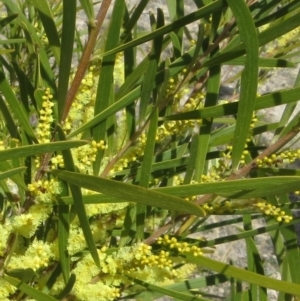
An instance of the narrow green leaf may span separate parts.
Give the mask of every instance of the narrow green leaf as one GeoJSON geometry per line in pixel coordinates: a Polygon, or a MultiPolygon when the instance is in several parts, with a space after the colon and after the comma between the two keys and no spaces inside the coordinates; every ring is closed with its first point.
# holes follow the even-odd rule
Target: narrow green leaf
{"type": "MultiPolygon", "coordinates": [[[[89,221],[86,213],[85,206],[82,198],[82,194],[81,190],[82,186],[71,183],[69,184],[71,192],[73,197],[75,210],[77,214],[86,242],[92,257],[96,265],[96,266],[100,268],[100,262],[98,253],[93,237],[90,227],[89,221]]],[[[73,172],[75,171],[75,167],[70,149],[64,149],[62,153],[64,160],[65,168],[73,172]]],[[[57,124],[57,130],[61,141],[62,140],[66,140],[64,132],[61,127],[57,124]]],[[[68,218],[66,210],[63,212],[64,216],[68,218]]],[[[65,234],[66,236],[69,229],[65,229],[65,234]]],[[[68,270],[64,271],[67,275],[68,270]]],[[[63,253],[63,245],[61,250],[63,253]]],[[[64,268],[69,269],[69,266],[64,268]]],[[[69,142],[68,140],[64,142],[69,142]]]]}
{"type": "Polygon", "coordinates": [[[3,119],[5,120],[6,126],[12,138],[16,138],[16,139],[20,140],[20,137],[17,126],[16,125],[13,117],[5,102],[1,96],[0,97],[0,109],[2,113],[3,119]]]}
{"type": "MultiPolygon", "coordinates": [[[[294,11],[298,8],[299,8],[300,3],[297,1],[290,1],[292,2],[288,3],[284,6],[277,6],[275,11],[273,13],[269,13],[265,14],[265,16],[262,15],[262,9],[263,8],[259,9],[261,17],[256,21],[255,22],[255,26],[258,27],[276,20],[285,16],[289,13],[294,11]]],[[[270,4],[272,3],[270,3],[264,7],[264,11],[265,10],[269,7],[270,11],[276,6],[276,2],[272,0],[273,4],[273,8],[270,4]]],[[[276,1],[279,2],[281,1],[276,1]]]]}
{"type": "MultiPolygon", "coordinates": [[[[204,277],[200,278],[188,279],[162,287],[173,291],[191,294],[190,291],[194,290],[194,292],[196,292],[202,288],[205,288],[209,286],[216,285],[226,282],[230,279],[225,276],[220,274],[213,274],[215,275],[211,275],[204,277]]],[[[153,299],[155,298],[164,297],[165,295],[164,293],[154,292],[151,291],[151,295],[153,299]]],[[[144,292],[140,292],[142,293],[135,295],[135,297],[138,301],[139,299],[144,300],[143,295],[144,297],[144,292]]]]}
{"type": "Polygon", "coordinates": [[[265,233],[269,233],[271,231],[277,231],[279,228],[288,226],[289,225],[294,225],[300,221],[300,219],[296,220],[294,220],[288,224],[276,222],[267,226],[262,227],[251,230],[250,230],[236,234],[225,236],[218,238],[210,240],[204,241],[199,242],[199,247],[214,247],[214,246],[228,242],[238,241],[238,240],[246,238],[265,233]]]}
{"type": "MultiPolygon", "coordinates": [[[[138,68],[136,68],[135,52],[135,48],[131,48],[124,51],[124,73],[125,81],[123,85],[120,87],[124,87],[124,84],[129,82],[129,79],[132,75],[138,68]]],[[[125,140],[127,140],[134,135],[136,127],[135,109],[135,105],[133,103],[125,107],[126,115],[126,126],[127,128],[125,140]]],[[[128,22],[127,21],[128,15],[128,11],[126,10],[124,18],[124,23],[128,22]]],[[[126,40],[128,41],[132,40],[132,35],[130,32],[126,40]]],[[[138,77],[131,83],[135,84],[135,82],[141,77],[138,77]]],[[[142,61],[138,66],[139,68],[142,64],[142,61]]],[[[140,4],[144,2],[146,1],[140,1],[140,4]]],[[[140,74],[136,73],[137,77],[140,74]]],[[[116,94],[116,99],[118,99],[117,96],[116,94]]]]}
{"type": "Polygon", "coordinates": [[[67,138],[69,138],[73,137],[86,130],[93,127],[107,119],[110,116],[115,113],[134,102],[134,100],[138,98],[140,94],[141,88],[140,86],[129,93],[121,99],[108,107],[86,123],[73,132],[68,135],[67,138]]]}
{"type": "Polygon", "coordinates": [[[197,264],[203,268],[206,268],[222,274],[229,277],[233,277],[236,279],[243,281],[263,287],[264,287],[278,291],[284,292],[292,294],[296,296],[300,296],[300,285],[288,282],[275,279],[257,274],[240,268],[235,267],[231,265],[217,261],[207,257],[201,256],[194,257],[191,255],[187,255],[186,260],[191,263],[197,264]]]}
{"type": "Polygon", "coordinates": [[[149,1],[150,0],[141,0],[136,6],[130,18],[124,25],[124,34],[122,35],[122,39],[126,41],[129,37],[129,34],[137,23],[140,18],[140,17],[143,12],[149,1]]]}
{"type": "Polygon", "coordinates": [[[102,54],[104,56],[110,55],[141,44],[151,40],[158,36],[167,34],[195,21],[196,21],[214,12],[222,9],[225,5],[225,1],[221,0],[217,0],[207,5],[200,9],[185,16],[184,17],[158,29],[153,32],[142,37],[131,41],[130,42],[113,49],[102,54]]]}
{"type": "Polygon", "coordinates": [[[166,288],[165,287],[152,284],[146,282],[141,280],[129,277],[129,279],[140,285],[144,287],[148,290],[160,293],[166,296],[170,296],[171,297],[179,300],[190,301],[210,301],[210,300],[190,294],[187,294],[166,288]]]}
{"type": "Polygon", "coordinates": [[[23,172],[26,170],[26,167],[19,167],[17,168],[16,168],[9,170],[5,172],[1,172],[0,175],[0,180],[3,180],[11,177],[16,174],[23,172]]]}
{"type": "MultiPolygon", "coordinates": [[[[14,50],[12,49],[0,49],[0,53],[1,55],[6,54],[8,54],[14,52],[14,50]]],[[[0,43],[1,45],[1,40],[0,43]]],[[[24,42],[23,40],[22,42],[24,42]]]]}
{"type": "Polygon", "coordinates": [[[12,21],[18,17],[18,14],[11,14],[7,16],[8,17],[2,18],[0,20],[0,31],[7,25],[12,22],[12,21]]]}
{"type": "Polygon", "coordinates": [[[245,194],[249,191],[252,192],[252,191],[257,192],[257,194],[261,193],[261,196],[275,194],[279,192],[277,191],[282,191],[282,193],[296,191],[299,186],[300,177],[292,176],[280,176],[276,177],[253,178],[238,180],[233,180],[220,182],[183,185],[171,187],[164,187],[157,189],[162,193],[177,196],[183,197],[200,195],[209,194],[214,194],[224,196],[233,195],[239,192],[241,196],[245,194]]]}
{"type": "MultiPolygon", "coordinates": [[[[250,238],[251,237],[244,239],[246,240],[247,260],[247,268],[248,270],[259,274],[264,275],[264,270],[262,264],[262,260],[260,256],[255,243],[252,237],[250,238]]],[[[251,298],[254,300],[258,300],[258,293],[260,294],[260,299],[259,300],[264,300],[267,295],[266,289],[262,288],[258,290],[258,287],[255,285],[251,285],[249,289],[249,293],[251,293],[251,298]]],[[[250,230],[252,229],[251,220],[252,222],[251,217],[249,214],[244,214],[243,217],[244,226],[244,230],[250,230]]]]}
{"type": "Polygon", "coordinates": [[[92,190],[120,198],[127,201],[139,203],[151,206],[155,206],[181,212],[189,213],[195,215],[204,216],[205,214],[203,210],[198,206],[182,199],[158,192],[151,189],[146,189],[141,187],[103,178],[65,171],[57,170],[50,171],[67,182],[92,190]]]}
{"type": "MultiPolygon", "coordinates": [[[[259,57],[258,60],[258,65],[259,67],[272,68],[289,68],[287,67],[293,68],[295,67],[295,63],[284,59],[270,58],[265,58],[259,57]]],[[[225,65],[239,65],[244,66],[245,64],[245,56],[243,56],[226,62],[225,65]]]]}
{"type": "MultiPolygon", "coordinates": [[[[111,103],[113,91],[113,77],[115,61],[115,54],[113,54],[103,58],[101,66],[101,71],[98,82],[97,90],[96,99],[94,107],[94,116],[102,112],[108,108],[111,103]]],[[[110,22],[108,33],[109,38],[106,41],[105,50],[111,50],[119,44],[119,38],[121,26],[123,21],[123,17],[125,6],[125,0],[120,0],[115,2],[113,10],[111,17],[110,22]]],[[[106,138],[106,131],[107,123],[105,118],[102,123],[96,125],[93,129],[93,137],[96,141],[105,140],[106,138]]],[[[101,161],[104,152],[97,154],[96,160],[93,165],[95,175],[99,173],[101,161]]]]}
{"type": "Polygon", "coordinates": [[[54,19],[47,0],[31,0],[32,3],[37,10],[38,10],[40,18],[46,33],[49,43],[51,47],[56,60],[59,62],[60,50],[60,42],[59,37],[54,19]]]}
{"type": "Polygon", "coordinates": [[[75,30],[76,14],[76,0],[63,0],[63,22],[62,27],[61,48],[62,50],[60,54],[59,67],[59,73],[57,97],[58,105],[58,116],[59,120],[61,120],[65,107],[70,75],[74,45],[75,30]]]}
{"type": "MultiPolygon", "coordinates": [[[[209,144],[210,146],[214,146],[223,145],[227,143],[231,143],[234,133],[235,126],[234,125],[226,128],[220,129],[222,130],[217,131],[211,135],[210,143],[209,144]]],[[[261,134],[265,132],[274,130],[278,128],[278,123],[268,123],[270,124],[266,124],[259,126],[259,125],[253,128],[248,132],[253,136],[261,134]]]]}
{"type": "Polygon", "coordinates": [[[66,284],[65,288],[61,291],[57,297],[57,299],[61,300],[70,293],[71,293],[73,287],[76,281],[76,276],[75,274],[71,274],[69,279],[67,283],[66,284]]]}
{"type": "Polygon", "coordinates": [[[69,227],[70,223],[69,218],[69,206],[65,205],[66,206],[59,206],[58,211],[58,241],[59,259],[64,279],[65,283],[67,283],[69,279],[70,271],[70,258],[68,254],[67,245],[68,247],[69,227]]]}
{"type": "Polygon", "coordinates": [[[80,3],[82,7],[88,18],[89,22],[89,26],[93,26],[95,24],[93,24],[95,20],[94,13],[93,1],[89,0],[80,0],[80,3]]]}
{"type": "MultiPolygon", "coordinates": [[[[268,43],[273,41],[296,28],[300,25],[300,13],[296,13],[290,17],[270,27],[258,34],[258,41],[260,47],[268,43]]],[[[223,64],[223,63],[236,58],[245,54],[245,48],[244,44],[240,44],[237,46],[232,48],[226,49],[221,53],[215,56],[203,64],[203,67],[209,67],[215,65],[223,64]]]]}
{"type": "MultiPolygon", "coordinates": [[[[293,225],[288,225],[290,226],[280,229],[280,231],[284,239],[284,242],[287,260],[289,265],[289,270],[291,278],[291,281],[294,283],[300,284],[299,263],[300,265],[300,253],[298,243],[298,239],[297,234],[293,225]]],[[[291,210],[287,210],[285,214],[291,215],[293,215],[292,214],[291,210]]]]}
{"type": "Polygon", "coordinates": [[[51,87],[55,90],[55,84],[54,77],[46,51],[42,42],[37,33],[35,28],[34,27],[29,21],[27,16],[25,16],[15,1],[7,0],[3,0],[2,2],[6,5],[13,14],[18,14],[18,18],[15,20],[30,36],[32,40],[37,46],[40,59],[43,69],[44,72],[45,70],[47,81],[51,87]]]}
{"type": "MultiPolygon", "coordinates": [[[[220,117],[230,115],[237,114],[239,103],[234,101],[233,103],[225,104],[220,105],[209,108],[205,108],[188,112],[171,115],[163,117],[160,119],[171,120],[178,120],[199,119],[220,117]]],[[[269,94],[267,94],[256,98],[254,106],[254,110],[259,110],[279,105],[284,104],[290,103],[298,101],[299,94],[300,92],[300,88],[293,88],[291,89],[280,90],[269,94]]]]}
{"type": "MultiPolygon", "coordinates": [[[[3,45],[10,44],[16,44],[21,43],[19,44],[26,42],[26,39],[20,38],[18,39],[14,39],[0,40],[0,44],[5,44],[3,45]]],[[[11,53],[15,51],[14,49],[1,49],[1,54],[11,53]]]]}
{"type": "Polygon", "coordinates": [[[43,293],[40,291],[17,279],[6,275],[4,275],[3,278],[9,283],[17,288],[22,292],[35,299],[38,301],[58,301],[58,300],[52,297],[47,294],[43,293]]]}
{"type": "Polygon", "coordinates": [[[49,143],[32,145],[18,147],[12,149],[0,150],[0,161],[10,160],[11,159],[15,158],[24,157],[53,152],[66,149],[75,148],[84,145],[88,143],[87,141],[79,140],[75,140],[73,141],[69,141],[53,142],[49,143]]]}
{"type": "MultiPolygon", "coordinates": [[[[176,58],[180,57],[182,52],[184,26],[181,27],[177,29],[177,30],[170,33],[170,36],[172,40],[173,48],[173,57],[176,58]]],[[[171,19],[173,23],[175,20],[178,20],[184,17],[184,1],[180,0],[176,1],[167,1],[167,5],[168,5],[170,19],[171,19]]]]}
{"type": "MultiPolygon", "coordinates": [[[[192,140],[190,146],[190,151],[184,179],[183,183],[185,184],[189,184],[193,178],[193,177],[195,170],[195,166],[197,166],[197,162],[199,155],[199,149],[200,145],[199,140],[199,135],[194,135],[192,138],[192,140]]],[[[206,152],[205,155],[206,157],[206,152]]]]}
{"type": "Polygon", "coordinates": [[[19,124],[22,128],[34,142],[37,142],[34,132],[29,122],[29,117],[25,110],[20,103],[17,98],[14,92],[13,91],[11,86],[6,79],[3,71],[1,67],[0,72],[0,89],[2,92],[6,100],[10,107],[11,111],[13,111],[15,116],[19,123],[19,124]]]}
{"type": "MultiPolygon", "coordinates": [[[[147,68],[145,73],[144,78],[142,85],[140,100],[140,105],[139,116],[140,120],[144,120],[147,110],[153,89],[157,71],[159,64],[160,57],[162,49],[163,37],[159,36],[154,39],[151,51],[149,55],[149,59],[147,68]]],[[[156,27],[159,28],[164,25],[164,16],[162,10],[158,8],[157,13],[157,22],[156,27]]]]}
{"type": "MultiPolygon", "coordinates": [[[[155,109],[152,115],[150,122],[145,149],[141,171],[141,175],[139,185],[143,187],[148,188],[151,174],[152,159],[154,155],[155,142],[158,116],[158,111],[159,110],[155,109]]],[[[137,204],[136,223],[137,221],[136,233],[136,237],[141,240],[144,238],[144,227],[146,211],[146,206],[143,204],[137,204]]]]}
{"type": "MultiPolygon", "coordinates": [[[[23,189],[27,189],[27,185],[24,183],[24,179],[23,175],[18,173],[15,173],[10,176],[10,177],[13,182],[21,188],[23,189]]],[[[4,173],[14,169],[12,165],[8,162],[6,161],[2,161],[4,162],[0,162],[0,170],[4,173]]],[[[9,192],[9,189],[4,190],[7,192],[9,192]]]]}
{"type": "MultiPolygon", "coordinates": [[[[110,203],[128,202],[126,200],[122,200],[122,199],[104,194],[93,194],[91,195],[83,195],[83,200],[86,205],[91,204],[110,203]]],[[[74,202],[72,197],[70,196],[68,197],[60,197],[57,202],[58,205],[72,205],[74,202]]]]}
{"type": "MultiPolygon", "coordinates": [[[[289,267],[287,257],[284,257],[281,266],[281,276],[282,280],[288,281],[289,277],[289,267]]],[[[290,295],[288,295],[282,292],[279,292],[277,301],[290,301],[292,300],[290,295]]]]}
{"type": "Polygon", "coordinates": [[[279,22],[278,22],[274,25],[269,27],[258,35],[259,41],[259,46],[265,45],[266,44],[272,41],[275,41],[277,38],[282,36],[296,28],[300,25],[300,19],[299,21],[300,12],[297,11],[297,13],[293,14],[289,17],[279,22]]]}
{"type": "MultiPolygon", "coordinates": [[[[212,129],[213,121],[212,119],[204,119],[199,129],[199,138],[197,155],[195,161],[195,175],[194,180],[197,182],[201,182],[201,177],[204,171],[204,167],[206,162],[206,155],[208,151],[212,129]]],[[[207,85],[207,90],[205,103],[205,107],[211,107],[217,104],[219,92],[221,75],[221,70],[220,66],[215,66],[209,69],[209,77],[207,85]]]]}
{"type": "Polygon", "coordinates": [[[135,219],[137,214],[136,213],[136,206],[129,206],[131,207],[127,207],[127,208],[123,224],[121,231],[120,239],[119,243],[119,247],[123,247],[130,244],[134,239],[135,237],[135,232],[136,226],[135,219]]]}
{"type": "Polygon", "coordinates": [[[237,169],[239,164],[240,159],[243,152],[246,141],[249,135],[249,130],[253,114],[258,82],[258,58],[259,54],[258,49],[258,39],[252,16],[245,2],[239,2],[232,0],[227,0],[228,3],[236,20],[240,32],[241,38],[246,50],[245,67],[241,77],[241,89],[240,93],[238,111],[234,137],[233,139],[232,162],[232,166],[233,170],[237,169]]]}
{"type": "Polygon", "coordinates": [[[7,271],[6,274],[11,277],[16,278],[21,281],[26,283],[30,281],[36,276],[36,272],[33,269],[29,268],[24,269],[20,268],[21,269],[15,269],[7,271]]]}

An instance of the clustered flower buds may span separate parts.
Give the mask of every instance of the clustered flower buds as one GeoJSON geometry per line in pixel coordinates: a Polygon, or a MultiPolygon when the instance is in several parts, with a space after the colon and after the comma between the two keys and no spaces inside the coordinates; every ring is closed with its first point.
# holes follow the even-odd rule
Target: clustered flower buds
{"type": "Polygon", "coordinates": [[[99,150],[104,150],[107,148],[106,144],[104,140],[101,140],[97,143],[94,139],[91,143],[72,150],[72,152],[74,156],[74,160],[76,165],[81,171],[85,171],[90,170],[91,172],[92,163],[96,161],[96,156],[99,150]]]}
{"type": "Polygon", "coordinates": [[[294,218],[291,216],[286,214],[286,212],[275,206],[267,203],[265,202],[258,202],[253,205],[256,207],[263,213],[267,215],[272,216],[278,221],[276,222],[283,222],[288,223],[294,218]]]}
{"type": "Polygon", "coordinates": [[[174,237],[170,238],[169,235],[164,235],[163,237],[159,237],[157,241],[157,243],[162,245],[163,246],[167,247],[171,250],[177,250],[179,253],[184,254],[189,253],[196,257],[203,254],[203,251],[198,247],[194,245],[190,245],[186,242],[180,242],[174,237]]]}
{"type": "Polygon", "coordinates": [[[52,114],[53,112],[52,108],[54,104],[52,100],[54,96],[50,93],[50,89],[48,88],[47,88],[43,97],[42,107],[40,111],[40,115],[38,125],[36,129],[36,133],[40,143],[49,143],[51,139],[51,125],[54,119],[53,118],[52,114]]]}
{"type": "Polygon", "coordinates": [[[256,160],[256,162],[257,166],[261,168],[266,167],[276,167],[281,166],[285,164],[293,163],[296,160],[300,158],[300,151],[299,149],[297,150],[287,150],[282,152],[278,154],[272,154],[272,155],[267,157],[267,156],[261,159],[256,160]]]}

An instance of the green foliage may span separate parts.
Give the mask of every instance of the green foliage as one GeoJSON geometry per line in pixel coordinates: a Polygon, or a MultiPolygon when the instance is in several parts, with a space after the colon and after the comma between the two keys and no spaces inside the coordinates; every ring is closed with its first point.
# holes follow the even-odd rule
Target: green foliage
{"type": "Polygon", "coordinates": [[[213,300],[224,297],[228,300],[268,300],[268,288],[277,291],[278,300],[300,300],[300,253],[294,226],[299,220],[293,216],[292,209],[299,209],[300,201],[290,202],[290,196],[299,194],[300,173],[289,165],[300,158],[300,149],[286,146],[296,141],[300,126],[296,105],[299,98],[299,74],[293,87],[258,96],[258,86],[262,85],[270,70],[277,68],[295,68],[299,51],[300,4],[298,0],[283,1],[271,0],[246,1],[241,0],[189,1],[195,9],[185,15],[186,1],[165,1],[166,12],[160,7],[149,15],[149,29],[142,31],[139,25],[150,1],[142,0],[132,8],[126,0],[103,0],[100,4],[90,0],[73,1],[39,0],[24,1],[2,0],[1,5],[0,34],[0,135],[0,300],[64,300],[93,301],[125,299],[150,300],[165,296],[180,300],[213,300]],[[215,259],[221,244],[245,242],[245,269],[231,258],[215,259]],[[263,234],[271,241],[275,257],[273,269],[281,276],[280,280],[268,275],[262,252],[254,237],[263,234]],[[258,110],[271,108],[286,104],[280,121],[270,124],[260,118],[258,110]],[[238,233],[212,238],[206,234],[208,230],[216,232],[241,224],[238,233]],[[235,88],[231,99],[220,99],[220,88],[229,83],[235,88]],[[226,287],[226,296],[211,295],[213,285],[226,287]],[[267,146],[262,145],[260,136],[272,130],[273,135],[267,146]],[[224,67],[239,71],[224,80],[224,67]],[[252,221],[264,221],[261,226],[252,228],[252,221]],[[83,17],[87,22],[78,26],[83,17]]]}

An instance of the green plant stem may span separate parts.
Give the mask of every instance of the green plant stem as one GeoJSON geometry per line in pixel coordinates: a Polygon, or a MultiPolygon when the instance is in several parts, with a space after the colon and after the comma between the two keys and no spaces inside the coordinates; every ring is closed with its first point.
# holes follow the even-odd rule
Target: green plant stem
{"type": "Polygon", "coordinates": [[[91,27],[88,40],[83,52],[82,56],[75,75],[74,79],[68,92],[66,98],[66,104],[62,115],[61,122],[62,123],[67,119],[68,114],[76,95],[89,64],[90,57],[94,49],[97,39],[99,33],[112,0],[103,0],[100,8],[96,18],[95,26],[91,27]]]}

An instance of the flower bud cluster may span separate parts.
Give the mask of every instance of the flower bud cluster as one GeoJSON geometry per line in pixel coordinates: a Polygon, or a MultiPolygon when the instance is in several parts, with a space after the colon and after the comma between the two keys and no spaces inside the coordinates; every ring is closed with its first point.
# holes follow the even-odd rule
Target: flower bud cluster
{"type": "Polygon", "coordinates": [[[115,61],[114,72],[113,77],[115,86],[119,87],[123,84],[125,76],[124,71],[124,64],[123,53],[121,52],[119,53],[118,54],[117,52],[115,61]]]}
{"type": "Polygon", "coordinates": [[[11,227],[10,223],[6,223],[4,224],[0,223],[0,234],[1,232],[0,239],[0,257],[3,256],[6,249],[7,244],[7,240],[9,236],[11,231],[11,227]]]}
{"type": "Polygon", "coordinates": [[[118,162],[119,163],[115,164],[111,172],[112,173],[121,171],[129,166],[130,163],[137,161],[139,157],[143,156],[146,144],[146,134],[142,133],[138,139],[134,147],[129,150],[118,162]]]}
{"type": "MultiPolygon", "coordinates": [[[[163,125],[159,126],[157,130],[156,139],[157,143],[162,142],[165,138],[169,138],[173,135],[184,134],[188,130],[193,128],[197,125],[201,125],[201,120],[173,120],[171,121],[166,121],[163,125]]],[[[197,108],[203,107],[203,103],[205,96],[204,94],[199,92],[193,97],[189,97],[188,92],[189,94],[189,89],[183,89],[174,95],[174,101],[172,105],[172,113],[181,113],[193,110],[197,108]],[[180,104],[183,100],[185,104],[180,104]]],[[[175,85],[176,81],[172,77],[169,81],[169,87],[168,92],[175,92],[175,85]]]]}
{"type": "Polygon", "coordinates": [[[43,267],[47,267],[53,256],[50,245],[46,242],[34,240],[30,245],[26,251],[24,255],[12,257],[8,265],[9,270],[10,269],[19,269],[21,266],[23,270],[24,269],[30,268],[36,271],[41,268],[43,267]]]}
{"type": "MultiPolygon", "coordinates": [[[[224,162],[219,161],[220,168],[222,166],[221,170],[222,169],[228,171],[231,163],[231,159],[232,147],[231,145],[226,146],[227,152],[223,152],[222,155],[223,159],[222,161],[224,162]]],[[[250,140],[252,139],[248,138],[247,137],[245,145],[245,149],[242,154],[241,157],[240,161],[240,165],[242,165],[246,164],[246,156],[249,155],[249,151],[247,150],[248,146],[248,142],[252,141],[250,140]]],[[[253,122],[253,126],[255,126],[253,122]]]]}
{"type": "Polygon", "coordinates": [[[157,240],[157,243],[169,248],[169,249],[176,250],[180,253],[183,254],[191,254],[196,257],[203,254],[203,251],[198,247],[194,245],[190,245],[186,242],[178,242],[178,240],[174,237],[170,238],[169,235],[164,235],[163,237],[159,237],[157,240]]]}
{"type": "Polygon", "coordinates": [[[202,207],[206,212],[208,214],[218,214],[231,213],[236,209],[238,209],[234,206],[233,208],[232,202],[231,202],[227,200],[227,201],[219,203],[211,203],[213,204],[207,203],[202,206],[202,207]]]}
{"type": "Polygon", "coordinates": [[[36,134],[38,139],[40,143],[49,143],[51,139],[51,125],[53,121],[54,120],[52,115],[53,111],[52,108],[54,104],[52,100],[54,96],[50,93],[50,89],[48,87],[45,91],[43,98],[42,96],[43,101],[42,103],[42,107],[40,111],[40,115],[38,125],[36,129],[36,134]]]}
{"type": "Polygon", "coordinates": [[[60,168],[64,168],[64,163],[63,156],[61,155],[55,155],[57,156],[53,156],[51,159],[51,169],[57,169],[58,167],[60,168]]]}
{"type": "Polygon", "coordinates": [[[48,203],[53,201],[56,195],[60,194],[61,192],[61,188],[59,182],[55,179],[51,178],[53,179],[47,180],[39,180],[30,184],[28,184],[28,189],[33,196],[35,196],[35,201],[39,203],[48,203]]]}
{"type": "Polygon", "coordinates": [[[281,166],[285,164],[293,163],[296,160],[300,158],[300,149],[296,149],[298,150],[289,150],[282,152],[278,154],[272,154],[272,155],[267,157],[267,156],[261,159],[257,159],[256,162],[257,166],[262,168],[265,167],[276,167],[281,166]]]}
{"type": "MultiPolygon", "coordinates": [[[[64,130],[67,132],[73,131],[79,127],[83,123],[91,119],[94,115],[94,105],[97,91],[96,90],[99,74],[99,69],[94,65],[90,66],[86,75],[82,81],[71,108],[67,118],[63,126],[64,130]]],[[[73,74],[70,80],[73,80],[74,76],[73,74]]]]}
{"type": "MultiPolygon", "coordinates": [[[[205,95],[201,92],[197,93],[194,97],[188,97],[189,89],[182,89],[174,95],[176,89],[176,85],[179,79],[170,78],[168,84],[165,97],[172,97],[173,99],[172,107],[171,111],[174,113],[183,112],[189,111],[203,106],[203,102],[205,95]]],[[[189,130],[193,129],[197,125],[201,124],[201,120],[196,121],[194,120],[180,120],[176,121],[167,121],[161,125],[157,128],[156,139],[156,143],[162,143],[165,139],[169,139],[173,135],[183,135],[189,130]]],[[[130,163],[134,162],[140,157],[144,155],[145,146],[146,146],[147,135],[144,131],[137,140],[135,146],[128,151],[114,166],[111,171],[111,175],[114,173],[119,172],[128,167],[130,163]]],[[[181,77],[187,71],[183,70],[181,77]]]]}
{"type": "Polygon", "coordinates": [[[152,253],[152,247],[143,243],[138,245],[135,251],[134,269],[138,268],[136,267],[143,268],[144,266],[153,267],[157,267],[162,269],[166,267],[172,268],[170,267],[174,266],[172,261],[169,257],[169,252],[167,252],[163,250],[160,251],[157,255],[152,253]]]}
{"type": "MultiPolygon", "coordinates": [[[[275,40],[271,42],[266,45],[264,50],[265,56],[270,57],[270,56],[274,57],[276,53],[282,53],[282,51],[285,51],[293,49],[293,44],[295,44],[298,39],[300,32],[299,26],[293,30],[283,35],[282,35],[275,40]]],[[[267,29],[270,25],[271,24],[268,24],[261,27],[261,31],[267,29]]],[[[281,19],[278,19],[279,23],[281,19]]],[[[272,25],[274,25],[273,22],[272,25]]]]}
{"type": "Polygon", "coordinates": [[[219,174],[215,172],[210,172],[212,173],[207,173],[207,175],[201,175],[201,181],[202,183],[217,182],[221,180],[221,178],[219,174]]]}
{"type": "Polygon", "coordinates": [[[9,301],[12,299],[9,299],[9,295],[12,295],[17,289],[18,288],[14,286],[9,283],[1,277],[0,278],[0,300],[3,301],[9,301]]]}
{"type": "Polygon", "coordinates": [[[51,206],[42,204],[35,204],[30,207],[30,208],[28,212],[12,217],[11,222],[11,227],[14,231],[27,238],[29,238],[33,236],[37,229],[40,224],[45,221],[52,210],[51,206]]]}
{"type": "Polygon", "coordinates": [[[101,140],[97,143],[94,139],[91,143],[72,150],[73,155],[76,166],[78,167],[80,171],[84,172],[89,171],[91,171],[92,165],[92,163],[96,160],[96,156],[99,150],[105,150],[107,147],[105,143],[105,141],[101,140]]]}
{"type": "MultiPolygon", "coordinates": [[[[102,247],[98,252],[100,263],[100,270],[95,264],[91,254],[84,256],[77,264],[73,271],[76,275],[80,275],[74,285],[72,292],[79,300],[111,301],[120,297],[120,287],[125,284],[131,284],[126,276],[133,277],[151,283],[161,283],[169,279],[173,279],[176,272],[173,268],[173,263],[169,256],[169,252],[161,251],[157,254],[152,253],[152,247],[142,243],[129,247],[123,247],[114,252],[109,252],[106,247],[102,247]]],[[[62,276],[55,284],[51,291],[52,294],[57,294],[64,286],[62,276]]],[[[180,275],[184,275],[184,271],[181,271],[180,275]]]]}
{"type": "Polygon", "coordinates": [[[267,215],[272,216],[278,221],[276,222],[283,222],[288,223],[294,218],[291,216],[286,214],[286,212],[275,206],[267,203],[268,202],[258,202],[253,205],[256,207],[263,213],[267,215]]]}

